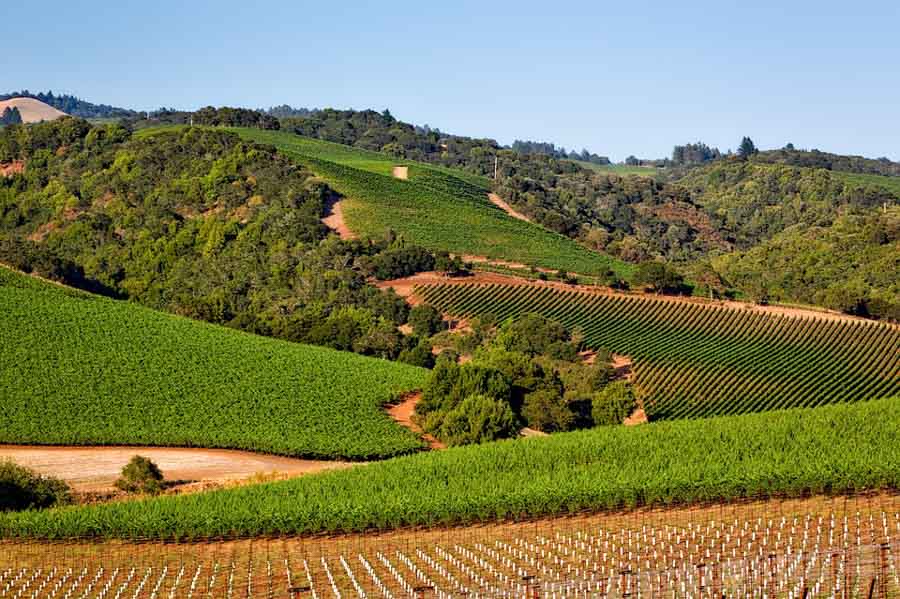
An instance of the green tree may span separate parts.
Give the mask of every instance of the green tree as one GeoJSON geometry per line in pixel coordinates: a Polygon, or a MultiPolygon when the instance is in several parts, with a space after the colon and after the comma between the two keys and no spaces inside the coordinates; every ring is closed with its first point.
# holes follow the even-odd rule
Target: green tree
{"type": "Polygon", "coordinates": [[[413,307],[410,311],[408,319],[408,324],[412,327],[414,334],[420,337],[430,337],[444,328],[444,322],[439,311],[430,305],[424,304],[413,307]]]}
{"type": "Polygon", "coordinates": [[[525,396],[522,415],[529,427],[547,433],[572,430],[576,423],[576,416],[564,398],[558,391],[550,389],[540,389],[525,396]]]}
{"type": "Polygon", "coordinates": [[[595,426],[611,425],[620,424],[634,411],[636,404],[632,387],[628,382],[619,380],[611,383],[593,396],[591,413],[595,426]]]}
{"type": "Polygon", "coordinates": [[[655,293],[676,293],[681,292],[684,284],[683,277],[677,272],[666,264],[656,261],[647,261],[640,264],[636,270],[634,276],[634,282],[638,285],[642,285],[647,287],[655,293]]]}
{"type": "Polygon", "coordinates": [[[757,154],[758,150],[750,137],[745,136],[742,140],[737,152],[739,157],[746,160],[753,155],[757,154]]]}
{"type": "Polygon", "coordinates": [[[460,445],[485,442],[515,436],[518,432],[519,428],[517,419],[508,403],[482,394],[473,394],[466,397],[455,409],[450,411],[444,419],[436,436],[449,445],[460,445]]]}

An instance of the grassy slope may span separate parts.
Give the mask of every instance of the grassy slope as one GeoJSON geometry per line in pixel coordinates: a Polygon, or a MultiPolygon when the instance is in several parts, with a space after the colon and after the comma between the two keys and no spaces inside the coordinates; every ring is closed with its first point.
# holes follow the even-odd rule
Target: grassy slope
{"type": "Polygon", "coordinates": [[[413,451],[423,445],[407,430],[393,423],[380,407],[393,393],[422,386],[427,370],[326,349],[274,340],[153,311],[136,305],[85,294],[46,283],[2,268],[0,272],[0,387],[3,393],[3,409],[0,413],[0,442],[46,444],[140,444],[236,448],[299,456],[358,459],[385,457],[413,451]]]}
{"type": "Polygon", "coordinates": [[[777,494],[796,494],[900,487],[900,444],[896,443],[896,432],[900,427],[900,397],[876,402],[635,427],[606,427],[589,431],[494,443],[404,457],[353,469],[315,475],[287,481],[200,494],[0,516],[0,535],[45,537],[100,536],[135,538],[159,538],[330,532],[422,525],[470,523],[520,516],[532,517],[583,510],[642,505],[659,505],[777,494]]]}
{"type": "Polygon", "coordinates": [[[572,240],[535,225],[512,218],[486,200],[489,185],[486,179],[444,168],[392,158],[386,155],[299,136],[290,133],[249,129],[234,129],[246,139],[275,145],[280,151],[302,163],[349,199],[344,203],[344,216],[350,229],[362,235],[376,237],[391,229],[428,248],[482,256],[586,274],[600,274],[610,267],[623,277],[629,277],[632,267],[608,256],[591,251],[572,240]],[[393,165],[409,165],[409,178],[406,182],[390,175],[393,165]]]}

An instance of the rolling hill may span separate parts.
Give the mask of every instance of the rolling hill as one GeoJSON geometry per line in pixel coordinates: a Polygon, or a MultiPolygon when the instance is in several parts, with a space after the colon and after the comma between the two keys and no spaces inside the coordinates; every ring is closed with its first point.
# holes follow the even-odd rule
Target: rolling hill
{"type": "Polygon", "coordinates": [[[0,443],[39,444],[183,446],[242,449],[293,456],[333,459],[376,459],[410,452],[425,447],[414,435],[391,420],[381,407],[398,393],[422,386],[426,370],[323,348],[275,340],[158,312],[129,303],[87,294],[0,268],[0,381],[4,408],[0,414],[0,443]]]}
{"type": "Polygon", "coordinates": [[[18,109],[24,123],[32,123],[55,120],[67,114],[51,106],[33,98],[23,97],[19,97],[0,101],[0,113],[9,108],[16,108],[18,109]]]}
{"type": "Polygon", "coordinates": [[[605,274],[609,269],[625,279],[631,274],[631,266],[608,256],[588,249],[570,239],[539,226],[513,218],[489,202],[486,196],[490,189],[487,178],[328,142],[298,136],[287,132],[250,129],[235,129],[243,138],[260,143],[272,144],[281,152],[307,167],[348,199],[344,203],[344,216],[350,229],[364,236],[380,237],[390,228],[409,240],[433,250],[440,250],[592,275],[605,274]],[[395,179],[391,173],[394,165],[408,165],[409,180],[395,179]]]}

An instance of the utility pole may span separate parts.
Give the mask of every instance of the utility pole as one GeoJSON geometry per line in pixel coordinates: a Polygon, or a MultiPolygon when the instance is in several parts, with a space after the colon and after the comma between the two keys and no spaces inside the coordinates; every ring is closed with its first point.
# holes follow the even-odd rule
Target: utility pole
{"type": "Polygon", "coordinates": [[[499,158],[496,154],[495,156],[494,173],[494,180],[496,181],[498,177],[498,170],[499,158]]]}

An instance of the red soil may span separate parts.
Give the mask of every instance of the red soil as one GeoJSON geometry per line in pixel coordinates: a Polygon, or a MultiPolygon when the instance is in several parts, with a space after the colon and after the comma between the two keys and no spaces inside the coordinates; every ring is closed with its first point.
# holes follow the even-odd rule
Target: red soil
{"type": "Polygon", "coordinates": [[[431,449],[437,450],[446,448],[447,446],[431,435],[424,432],[412,419],[417,404],[421,399],[421,392],[415,392],[407,394],[402,402],[387,407],[388,415],[398,423],[419,435],[428,443],[431,449]]]}
{"type": "Polygon", "coordinates": [[[500,208],[510,216],[517,219],[527,222],[532,222],[530,218],[517,211],[495,193],[489,193],[488,197],[492,204],[500,208]]]}
{"type": "Polygon", "coordinates": [[[330,203],[326,206],[326,216],[321,220],[325,225],[337,233],[341,239],[348,240],[356,239],[358,236],[349,229],[345,222],[343,214],[342,200],[338,200],[330,203]]]}

